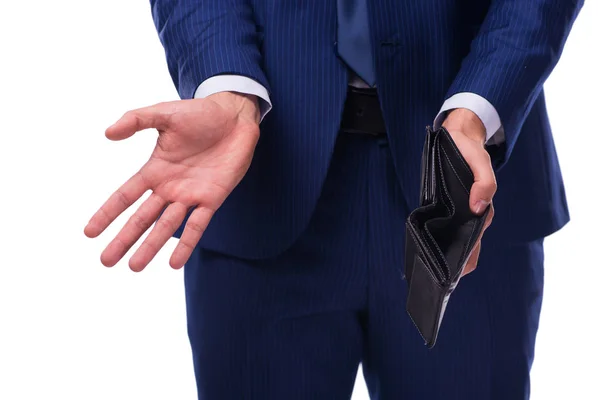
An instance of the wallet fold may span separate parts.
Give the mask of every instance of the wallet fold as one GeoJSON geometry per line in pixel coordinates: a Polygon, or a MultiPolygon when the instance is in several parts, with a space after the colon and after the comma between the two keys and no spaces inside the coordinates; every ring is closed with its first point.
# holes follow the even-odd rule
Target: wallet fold
{"type": "Polygon", "coordinates": [[[473,248],[483,229],[485,220],[489,212],[489,207],[480,217],[472,213],[469,204],[470,189],[474,182],[473,173],[445,128],[441,128],[435,131],[428,127],[422,158],[420,206],[409,215],[406,225],[405,277],[408,283],[407,311],[429,349],[435,345],[449,298],[456,287],[473,248]]]}

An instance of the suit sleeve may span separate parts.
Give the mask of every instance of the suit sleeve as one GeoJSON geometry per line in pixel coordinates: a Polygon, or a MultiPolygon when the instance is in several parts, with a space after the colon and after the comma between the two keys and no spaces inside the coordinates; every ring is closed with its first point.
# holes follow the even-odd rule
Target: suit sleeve
{"type": "Polygon", "coordinates": [[[468,92],[477,94],[488,100],[498,112],[504,131],[506,148],[497,164],[498,168],[509,158],[525,119],[542,89],[543,84],[558,61],[568,34],[575,19],[583,4],[583,0],[493,0],[480,29],[473,41],[468,56],[464,59],[458,74],[452,84],[446,97],[447,99],[459,93],[468,92]]]}
{"type": "Polygon", "coordinates": [[[213,76],[226,74],[244,76],[252,79],[269,90],[268,82],[261,68],[261,55],[258,48],[256,27],[252,14],[252,10],[247,0],[150,0],[154,22],[165,50],[169,72],[182,99],[191,99],[201,83],[213,76]]]}

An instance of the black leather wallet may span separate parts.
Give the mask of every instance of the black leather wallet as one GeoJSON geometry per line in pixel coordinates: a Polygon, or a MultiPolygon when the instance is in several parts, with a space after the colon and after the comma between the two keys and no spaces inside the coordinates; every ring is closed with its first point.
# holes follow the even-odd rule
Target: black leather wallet
{"type": "Polygon", "coordinates": [[[422,159],[421,174],[421,192],[420,207],[414,210],[407,219],[405,266],[405,277],[408,283],[407,311],[428,347],[432,348],[435,344],[447,304],[451,295],[458,283],[466,263],[483,228],[489,209],[480,217],[472,213],[469,206],[470,189],[474,181],[473,173],[448,133],[444,128],[434,131],[428,126],[422,159]]]}

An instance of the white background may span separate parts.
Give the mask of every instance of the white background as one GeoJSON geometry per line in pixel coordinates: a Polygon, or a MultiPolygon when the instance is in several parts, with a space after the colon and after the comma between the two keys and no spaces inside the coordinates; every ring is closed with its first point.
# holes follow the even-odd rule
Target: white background
{"type": "MultiPolygon", "coordinates": [[[[170,271],[167,263],[173,240],[143,274],[133,274],[123,262],[109,270],[99,264],[100,253],[128,216],[129,212],[97,240],[86,239],[81,231],[91,215],[112,191],[140,167],[152,150],[156,134],[148,130],[124,142],[111,143],[102,132],[126,110],[176,98],[146,0],[60,1],[2,1],[0,31],[0,211],[0,399],[120,400],[129,399],[195,399],[195,387],[185,324],[182,271],[170,271]]],[[[600,279],[598,193],[600,134],[598,127],[600,80],[597,75],[600,62],[598,47],[600,2],[588,1],[574,28],[563,57],[546,86],[548,103],[572,213],[572,223],[546,241],[547,255],[545,297],[532,379],[533,399],[600,399],[600,344],[598,285],[600,279]]],[[[366,389],[359,374],[354,399],[367,399],[366,389]]]]}

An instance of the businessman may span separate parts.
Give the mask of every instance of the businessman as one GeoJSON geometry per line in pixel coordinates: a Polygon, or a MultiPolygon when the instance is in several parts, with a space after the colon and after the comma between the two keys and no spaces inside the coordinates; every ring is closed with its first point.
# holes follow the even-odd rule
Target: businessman
{"type": "Polygon", "coordinates": [[[182,100],[130,111],[106,131],[107,138],[118,141],[150,127],[159,131],[157,145],[148,162],[112,196],[92,218],[84,232],[94,238],[148,190],[152,191],[100,257],[105,266],[114,266],[153,224],[152,230],[128,262],[132,270],[141,272],[171,236],[180,238],[169,265],[184,269],[189,332],[199,399],[325,400],[350,398],[360,363],[372,400],[425,400],[527,400],[543,289],[543,238],[561,228],[569,219],[561,174],[547,116],[542,85],[556,64],[583,0],[151,0],[153,18],[166,52],[168,68],[182,100]],[[405,311],[406,282],[402,280],[404,224],[407,214],[418,206],[419,174],[425,126],[446,127],[476,176],[470,195],[472,212],[478,214],[494,202],[496,218],[468,260],[464,276],[448,307],[435,349],[427,350],[405,311]]]}

